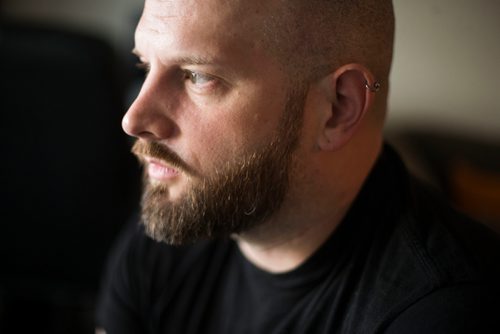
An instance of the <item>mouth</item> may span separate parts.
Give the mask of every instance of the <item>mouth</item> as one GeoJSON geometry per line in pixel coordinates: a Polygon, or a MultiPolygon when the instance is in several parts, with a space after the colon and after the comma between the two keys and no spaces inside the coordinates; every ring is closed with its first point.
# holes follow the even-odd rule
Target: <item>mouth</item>
{"type": "Polygon", "coordinates": [[[157,160],[152,158],[146,157],[145,160],[147,164],[147,172],[150,179],[156,181],[163,182],[171,180],[179,176],[180,172],[179,170],[169,165],[162,161],[157,160]]]}

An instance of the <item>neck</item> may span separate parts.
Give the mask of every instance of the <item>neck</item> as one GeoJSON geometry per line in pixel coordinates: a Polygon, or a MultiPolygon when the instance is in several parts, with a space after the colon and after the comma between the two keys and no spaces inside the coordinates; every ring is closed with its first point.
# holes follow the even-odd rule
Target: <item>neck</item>
{"type": "Polygon", "coordinates": [[[380,151],[381,143],[376,149],[364,155],[357,150],[350,152],[344,152],[345,156],[340,161],[353,161],[354,157],[364,156],[364,161],[356,160],[356,168],[341,168],[342,172],[332,173],[331,165],[324,162],[320,165],[331,167],[320,169],[315,169],[314,178],[308,177],[304,179],[308,185],[305,191],[303,186],[299,196],[292,190],[279,212],[271,219],[249,231],[234,236],[242,253],[248,260],[261,269],[273,273],[281,273],[295,269],[308,259],[334,232],[344,218],[355,199],[373,166],[380,151]]]}
{"type": "Polygon", "coordinates": [[[235,237],[239,247],[244,256],[251,262],[258,267],[266,271],[274,273],[286,272],[292,270],[301,264],[319,248],[334,231],[346,213],[347,207],[343,210],[338,210],[333,216],[329,216],[314,223],[303,223],[312,221],[308,219],[301,220],[296,217],[283,221],[277,218],[267,222],[251,231],[242,234],[235,237]]]}

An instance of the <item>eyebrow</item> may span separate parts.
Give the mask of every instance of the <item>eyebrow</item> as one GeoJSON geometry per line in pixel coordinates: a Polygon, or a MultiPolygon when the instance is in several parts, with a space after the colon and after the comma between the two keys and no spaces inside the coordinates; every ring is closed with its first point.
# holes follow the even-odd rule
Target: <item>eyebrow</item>
{"type": "MultiPolygon", "coordinates": [[[[182,56],[173,59],[173,63],[187,65],[219,65],[220,63],[211,58],[202,56],[182,56]]],[[[141,54],[137,48],[134,48],[132,51],[133,54],[140,58],[143,58],[142,54],[141,54]]]]}

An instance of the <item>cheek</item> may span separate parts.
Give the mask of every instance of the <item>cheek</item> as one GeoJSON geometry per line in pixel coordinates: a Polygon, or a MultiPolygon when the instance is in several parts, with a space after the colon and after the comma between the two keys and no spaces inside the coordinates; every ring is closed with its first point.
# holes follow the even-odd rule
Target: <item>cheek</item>
{"type": "Polygon", "coordinates": [[[228,101],[222,104],[190,108],[191,112],[184,114],[181,130],[182,141],[187,154],[186,158],[197,170],[204,171],[214,166],[220,165],[221,161],[228,161],[263,146],[268,143],[278,127],[278,122],[285,107],[279,103],[279,99],[267,96],[261,92],[254,92],[246,95],[236,94],[228,101]]]}
{"type": "Polygon", "coordinates": [[[189,162],[196,165],[194,167],[203,174],[207,174],[212,169],[249,153],[268,143],[271,131],[264,131],[263,122],[269,127],[270,121],[254,114],[250,114],[248,117],[228,118],[220,118],[212,122],[198,123],[199,127],[191,129],[191,135],[186,134],[190,153],[189,162]],[[265,132],[269,135],[264,136],[265,132]]]}
{"type": "Polygon", "coordinates": [[[237,122],[231,118],[213,117],[197,117],[196,119],[190,120],[186,120],[185,125],[181,129],[181,138],[183,157],[190,165],[202,174],[206,174],[210,170],[219,165],[221,161],[225,161],[238,154],[239,148],[243,145],[244,139],[243,130],[237,128],[237,122]]]}

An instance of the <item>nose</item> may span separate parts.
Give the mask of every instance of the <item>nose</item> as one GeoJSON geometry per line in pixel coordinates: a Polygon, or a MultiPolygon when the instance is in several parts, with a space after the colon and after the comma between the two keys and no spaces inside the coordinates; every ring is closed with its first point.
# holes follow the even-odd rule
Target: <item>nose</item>
{"type": "Polygon", "coordinates": [[[122,128],[128,135],[147,140],[153,140],[157,141],[167,139],[172,137],[177,129],[169,111],[173,104],[166,100],[169,94],[163,90],[159,95],[157,84],[146,80],[139,94],[122,119],[122,128]]]}

